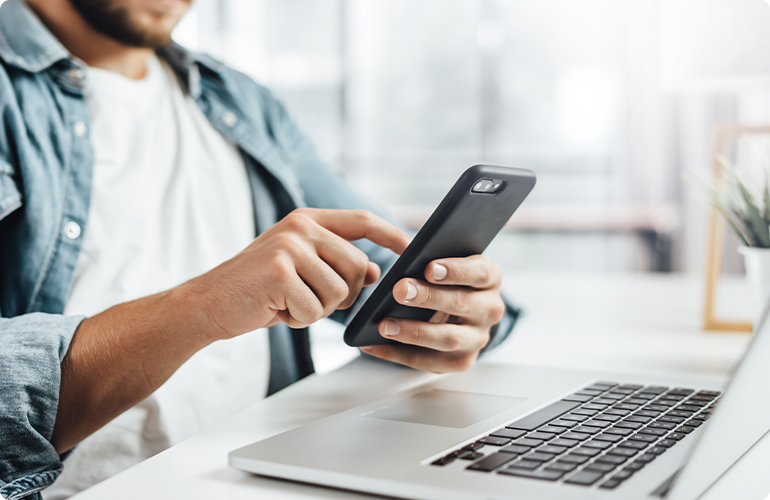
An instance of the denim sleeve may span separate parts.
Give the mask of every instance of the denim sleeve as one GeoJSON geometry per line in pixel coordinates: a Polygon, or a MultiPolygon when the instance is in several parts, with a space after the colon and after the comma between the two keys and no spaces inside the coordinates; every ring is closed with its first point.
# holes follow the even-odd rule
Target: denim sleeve
{"type": "Polygon", "coordinates": [[[83,318],[39,313],[33,313],[11,318],[0,318],[0,496],[6,499],[39,499],[41,490],[50,485],[58,476],[62,469],[61,459],[50,442],[57,410],[60,385],[60,364],[67,351],[73,335],[83,318]]]}
{"type": "MultiPolygon", "coordinates": [[[[382,207],[376,206],[358,194],[325,162],[321,160],[310,140],[289,116],[283,105],[268,92],[267,105],[269,121],[273,126],[275,137],[282,147],[292,155],[298,178],[308,206],[320,208],[351,209],[366,209],[397,225],[401,225],[382,207]]],[[[493,327],[491,340],[482,352],[492,349],[504,341],[513,328],[522,311],[505,299],[506,305],[506,314],[501,322],[493,327]]],[[[360,240],[353,243],[368,254],[370,260],[378,264],[384,273],[394,263],[398,256],[391,251],[366,240],[360,240]]],[[[341,323],[347,323],[373,290],[372,286],[362,292],[353,306],[345,310],[334,311],[330,318],[341,323]]]]}

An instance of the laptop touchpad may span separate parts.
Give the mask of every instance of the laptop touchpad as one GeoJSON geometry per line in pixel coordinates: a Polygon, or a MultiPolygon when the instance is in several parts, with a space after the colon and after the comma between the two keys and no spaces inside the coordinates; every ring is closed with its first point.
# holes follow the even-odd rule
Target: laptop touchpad
{"type": "Polygon", "coordinates": [[[418,393],[394,404],[362,415],[366,417],[456,428],[465,428],[487,418],[519,404],[526,400],[522,398],[489,395],[481,394],[433,389],[425,392],[418,393]]]}

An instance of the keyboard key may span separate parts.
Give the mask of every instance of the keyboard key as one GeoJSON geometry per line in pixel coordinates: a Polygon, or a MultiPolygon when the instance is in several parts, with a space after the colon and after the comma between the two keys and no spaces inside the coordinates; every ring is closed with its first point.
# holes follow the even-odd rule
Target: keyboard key
{"type": "Polygon", "coordinates": [[[550,470],[566,472],[570,472],[576,468],[577,464],[558,461],[545,467],[544,470],[550,470]]]}
{"type": "Polygon", "coordinates": [[[713,391],[703,390],[697,393],[698,396],[710,396],[715,397],[721,395],[721,392],[717,391],[713,391]]]}
{"type": "Polygon", "coordinates": [[[652,405],[648,405],[644,407],[644,410],[652,411],[665,412],[669,410],[669,406],[653,404],[652,405]]]}
{"type": "Polygon", "coordinates": [[[640,470],[647,464],[643,463],[637,462],[636,461],[629,464],[622,469],[625,471],[635,472],[640,470]]]}
{"type": "Polygon", "coordinates": [[[606,393],[601,397],[604,399],[609,399],[617,401],[623,399],[628,396],[626,394],[611,392],[610,393],[606,393]]]}
{"type": "Polygon", "coordinates": [[[637,398],[633,397],[635,398],[630,398],[624,401],[625,404],[643,405],[648,403],[647,399],[637,398]]]}
{"type": "Polygon", "coordinates": [[[596,434],[600,432],[601,432],[601,428],[589,426],[581,426],[576,428],[571,432],[575,433],[590,434],[596,434]]]}
{"type": "Polygon", "coordinates": [[[679,410],[672,410],[667,413],[667,415],[678,417],[688,418],[692,416],[693,412],[687,412],[679,410]]]}
{"type": "Polygon", "coordinates": [[[612,443],[616,443],[622,440],[625,437],[615,434],[602,433],[602,434],[596,436],[595,435],[593,439],[607,442],[612,443]]]}
{"type": "Polygon", "coordinates": [[[619,447],[613,449],[609,451],[607,456],[614,456],[614,455],[626,457],[630,457],[635,455],[639,453],[639,450],[632,448],[619,447]]]}
{"type": "Polygon", "coordinates": [[[658,422],[669,422],[677,424],[681,423],[685,421],[685,417],[679,417],[668,415],[662,415],[658,420],[658,422]]]}
{"type": "Polygon", "coordinates": [[[510,467],[500,471],[500,474],[511,475],[511,476],[522,477],[551,481],[555,481],[561,478],[567,471],[551,470],[534,471],[510,467]]]}
{"type": "Polygon", "coordinates": [[[605,463],[612,464],[616,466],[621,464],[628,460],[628,457],[623,455],[610,454],[599,457],[596,461],[599,463],[605,463]]]}
{"type": "Polygon", "coordinates": [[[581,406],[581,408],[586,409],[592,410],[596,410],[600,411],[605,409],[608,405],[600,405],[596,404],[590,403],[589,404],[585,404],[581,406]]]}
{"type": "Polygon", "coordinates": [[[639,392],[649,393],[656,394],[661,394],[669,390],[669,388],[668,387],[660,386],[649,386],[640,390],[639,392]]]}
{"type": "Polygon", "coordinates": [[[633,411],[638,409],[640,405],[621,403],[614,405],[614,408],[619,409],[629,410],[633,411]]]}
{"type": "Polygon", "coordinates": [[[559,419],[577,422],[583,422],[589,418],[589,417],[582,415],[570,414],[566,414],[568,415],[564,415],[559,419]]]}
{"type": "Polygon", "coordinates": [[[644,449],[650,445],[648,443],[641,441],[632,440],[628,440],[623,442],[618,445],[620,447],[632,448],[638,450],[644,449]]]}
{"type": "Polygon", "coordinates": [[[476,451],[481,448],[483,448],[484,444],[479,442],[475,442],[464,446],[462,449],[465,450],[476,451]]]}
{"type": "Polygon", "coordinates": [[[538,440],[526,438],[522,438],[512,442],[511,444],[519,446],[525,446],[530,448],[539,446],[544,443],[542,440],[538,440]]]}
{"type": "Polygon", "coordinates": [[[602,429],[606,428],[612,425],[612,422],[599,420],[597,419],[592,419],[594,420],[590,420],[583,423],[583,426],[592,427],[596,427],[602,429]]]}
{"type": "Polygon", "coordinates": [[[670,407],[674,406],[678,404],[678,400],[662,399],[657,399],[659,400],[655,400],[652,404],[654,405],[661,406],[670,407]]]}
{"type": "Polygon", "coordinates": [[[562,398],[562,401],[580,402],[581,403],[587,402],[594,398],[594,396],[587,395],[573,394],[572,395],[562,398]]]}
{"type": "Polygon", "coordinates": [[[688,421],[687,421],[686,425],[692,427],[698,427],[704,423],[704,421],[700,419],[692,419],[688,421]]]}
{"type": "Polygon", "coordinates": [[[576,422],[559,419],[560,420],[555,420],[549,423],[550,426],[554,426],[567,428],[571,428],[576,426],[577,424],[576,422]]]}
{"type": "Polygon", "coordinates": [[[611,463],[605,463],[595,462],[590,464],[583,469],[589,471],[593,471],[606,473],[614,470],[617,466],[617,464],[611,463]]]}
{"type": "Polygon", "coordinates": [[[602,381],[594,383],[590,386],[586,387],[586,389],[598,389],[596,390],[602,389],[607,390],[618,385],[618,383],[616,382],[611,382],[602,381]]]}
{"type": "Polygon", "coordinates": [[[671,439],[663,439],[657,443],[657,446],[662,446],[668,448],[674,445],[678,441],[671,439]]]}
{"type": "Polygon", "coordinates": [[[696,412],[700,410],[700,407],[696,406],[686,405],[681,405],[677,407],[677,410],[682,411],[687,411],[696,412]]]}
{"type": "Polygon", "coordinates": [[[627,479],[632,476],[634,471],[626,470],[627,466],[624,470],[619,471],[612,476],[611,475],[611,479],[615,479],[621,481],[623,481],[627,479]]]}
{"type": "Polygon", "coordinates": [[[604,398],[597,398],[590,402],[595,405],[604,405],[608,406],[616,403],[616,400],[612,399],[604,398]]]}
{"type": "Polygon", "coordinates": [[[654,418],[659,416],[662,413],[658,411],[643,410],[639,410],[633,415],[639,416],[650,417],[654,418]]]}
{"type": "Polygon", "coordinates": [[[531,451],[531,447],[526,446],[512,445],[504,447],[499,450],[501,452],[517,454],[523,454],[527,453],[531,451]]]}
{"type": "Polygon", "coordinates": [[[671,430],[677,427],[677,424],[669,422],[665,422],[655,421],[657,422],[653,422],[647,427],[652,428],[659,428],[664,429],[671,430]]]}
{"type": "Polygon", "coordinates": [[[604,489],[613,489],[620,485],[622,481],[615,479],[610,479],[599,485],[599,488],[604,489]]]}
{"type": "Polygon", "coordinates": [[[542,453],[538,450],[522,457],[523,460],[527,460],[539,462],[547,462],[551,460],[555,457],[555,454],[546,453],[542,453]]]}
{"type": "Polygon", "coordinates": [[[602,392],[606,392],[602,390],[588,389],[584,389],[574,394],[582,395],[599,396],[602,392]]]}
{"type": "Polygon", "coordinates": [[[647,427],[649,428],[645,428],[638,431],[639,434],[646,434],[660,436],[666,435],[669,432],[665,429],[657,428],[651,428],[647,427]]]}
{"type": "Polygon", "coordinates": [[[623,436],[627,436],[633,433],[633,430],[631,429],[613,427],[604,431],[605,434],[614,434],[623,436]]]}
{"type": "Polygon", "coordinates": [[[680,401],[686,397],[683,395],[675,394],[671,393],[667,393],[662,396],[661,395],[661,399],[665,399],[672,400],[680,401]]]}
{"type": "Polygon", "coordinates": [[[646,451],[648,452],[646,453],[651,453],[655,455],[659,455],[663,453],[668,449],[667,447],[659,446],[655,446],[646,451]]]}
{"type": "Polygon", "coordinates": [[[479,452],[468,451],[461,453],[457,458],[465,460],[475,460],[482,457],[483,453],[479,452]]]}
{"type": "Polygon", "coordinates": [[[635,429],[639,429],[644,426],[643,425],[642,423],[636,422],[630,422],[624,421],[615,425],[614,428],[623,428],[637,430],[635,429]]]}
{"type": "Polygon", "coordinates": [[[685,388],[677,388],[670,390],[668,393],[670,394],[686,396],[693,393],[694,391],[693,389],[685,388]]]}
{"type": "Polygon", "coordinates": [[[431,463],[431,465],[438,466],[443,466],[448,464],[454,461],[456,457],[453,453],[444,457],[438,459],[431,463]]]}
{"type": "Polygon", "coordinates": [[[575,455],[571,453],[560,458],[557,462],[570,463],[578,464],[579,465],[584,463],[588,461],[590,457],[585,456],[581,455],[575,455]]]}
{"type": "Polygon", "coordinates": [[[601,472],[591,471],[579,471],[571,476],[565,480],[565,483],[572,484],[588,486],[592,485],[598,481],[605,474],[601,472]]]}
{"type": "Polygon", "coordinates": [[[580,443],[578,440],[562,438],[557,438],[549,443],[548,446],[556,446],[570,448],[580,443]]]}
{"type": "Polygon", "coordinates": [[[599,413],[599,411],[597,410],[590,410],[583,408],[579,408],[575,410],[573,410],[572,414],[580,415],[584,415],[590,417],[595,415],[599,413]]]}
{"type": "Polygon", "coordinates": [[[589,457],[594,457],[600,454],[602,451],[594,448],[579,447],[571,451],[570,455],[577,455],[589,457]]]}
{"type": "Polygon", "coordinates": [[[505,453],[497,452],[472,464],[465,469],[485,472],[489,472],[515,459],[516,455],[505,453]]]}
{"type": "Polygon", "coordinates": [[[652,461],[656,458],[657,458],[657,455],[649,453],[645,453],[637,458],[634,462],[644,463],[648,463],[652,461]]]}
{"type": "Polygon", "coordinates": [[[642,434],[636,433],[638,434],[633,435],[632,438],[634,440],[642,441],[650,443],[657,441],[660,437],[655,435],[647,434],[642,434]]]}
{"type": "Polygon", "coordinates": [[[630,422],[637,422],[645,424],[650,422],[652,419],[652,417],[649,417],[641,416],[634,415],[632,416],[627,417],[625,421],[630,422]]]}
{"type": "Polygon", "coordinates": [[[591,435],[584,433],[570,432],[568,433],[561,436],[561,437],[565,439],[581,441],[588,439],[591,435]]]}
{"type": "Polygon", "coordinates": [[[490,434],[490,436],[495,437],[507,438],[512,439],[517,439],[525,435],[526,431],[516,429],[512,429],[502,428],[495,431],[490,434]]]}
{"type": "Polygon", "coordinates": [[[687,426],[685,425],[678,428],[677,427],[677,432],[688,434],[696,429],[693,427],[687,426]]]}
{"type": "Polygon", "coordinates": [[[612,443],[606,442],[607,441],[596,440],[592,440],[583,444],[583,446],[591,448],[597,448],[595,449],[605,450],[612,446],[612,443]]]}
{"type": "Polygon", "coordinates": [[[536,431],[536,432],[528,434],[527,437],[529,439],[534,439],[543,441],[547,441],[553,439],[555,436],[555,434],[536,431]]]}
{"type": "Polygon", "coordinates": [[[487,436],[479,440],[479,442],[487,445],[496,446],[503,446],[511,442],[511,439],[498,437],[487,436]]]}
{"type": "Polygon", "coordinates": [[[605,413],[594,417],[595,422],[596,421],[600,421],[615,422],[619,421],[622,417],[619,415],[607,414],[605,413]]]}
{"type": "Polygon", "coordinates": [[[637,393],[632,396],[636,399],[639,399],[648,400],[654,399],[658,396],[656,394],[642,392],[638,393],[637,393]]]}
{"type": "Polygon", "coordinates": [[[566,431],[566,429],[562,427],[556,427],[548,425],[542,427],[537,430],[537,432],[544,432],[554,434],[560,434],[566,431]]]}
{"type": "Polygon", "coordinates": [[[578,407],[579,402],[561,401],[557,401],[505,427],[509,428],[520,429],[530,431],[542,426],[553,419],[578,407]]]}
{"type": "Polygon", "coordinates": [[[666,437],[669,439],[678,441],[685,437],[686,435],[685,433],[679,432],[675,432],[668,434],[666,437]]]}
{"type": "Polygon", "coordinates": [[[557,455],[561,454],[567,451],[569,447],[549,445],[538,448],[539,452],[552,454],[557,455]]]}
{"type": "Polygon", "coordinates": [[[519,460],[509,465],[509,468],[517,468],[522,469],[533,470],[539,467],[543,462],[535,461],[523,460],[519,460]]]}

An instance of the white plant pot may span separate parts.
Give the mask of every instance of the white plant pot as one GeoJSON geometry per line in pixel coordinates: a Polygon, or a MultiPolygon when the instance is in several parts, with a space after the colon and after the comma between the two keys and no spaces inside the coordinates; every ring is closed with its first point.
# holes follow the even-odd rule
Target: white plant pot
{"type": "Polygon", "coordinates": [[[764,309],[770,300],[770,248],[762,248],[741,246],[738,250],[744,257],[747,279],[749,285],[756,326],[764,309]]]}

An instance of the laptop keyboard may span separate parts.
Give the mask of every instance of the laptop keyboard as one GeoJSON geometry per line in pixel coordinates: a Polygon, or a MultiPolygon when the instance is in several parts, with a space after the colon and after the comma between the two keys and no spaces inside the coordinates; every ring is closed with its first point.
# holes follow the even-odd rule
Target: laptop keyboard
{"type": "Polygon", "coordinates": [[[431,465],[444,466],[456,460],[469,461],[466,470],[523,478],[529,478],[582,486],[591,486],[598,483],[600,489],[613,489],[685,438],[710,417],[721,393],[714,391],[696,391],[692,389],[598,382],[492,432],[476,442],[462,447],[434,461],[431,465]]]}

